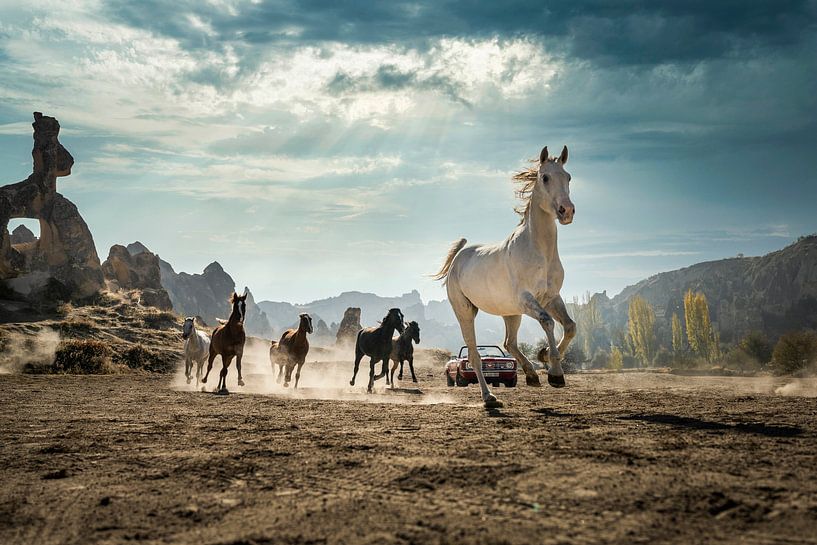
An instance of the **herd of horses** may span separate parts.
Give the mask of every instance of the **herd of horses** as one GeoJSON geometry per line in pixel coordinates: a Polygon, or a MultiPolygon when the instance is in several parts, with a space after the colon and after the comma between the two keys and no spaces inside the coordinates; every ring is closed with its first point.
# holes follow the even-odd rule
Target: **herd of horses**
{"type": "MultiPolygon", "coordinates": [[[[216,356],[221,356],[222,367],[216,393],[227,394],[226,378],[232,359],[236,359],[239,387],[244,385],[241,373],[241,363],[246,336],[243,325],[246,309],[246,296],[233,293],[229,300],[232,306],[232,312],[227,320],[221,320],[210,338],[204,331],[196,330],[195,317],[186,317],[181,334],[184,341],[185,373],[188,384],[193,380],[193,364],[196,364],[195,383],[206,384],[216,356]],[[202,370],[206,359],[208,367],[202,378],[202,370]]],[[[416,320],[405,324],[402,312],[396,308],[392,308],[378,326],[361,329],[356,338],[354,372],[349,385],[354,385],[360,362],[364,356],[370,356],[370,373],[367,391],[371,394],[375,381],[385,376],[387,385],[395,387],[394,373],[399,364],[400,370],[397,380],[403,380],[403,363],[408,362],[413,382],[417,382],[414,367],[414,352],[413,343],[420,344],[420,329],[416,320]],[[382,372],[375,376],[375,365],[382,361],[382,372]],[[388,360],[392,360],[391,377],[387,373],[388,360]],[[399,332],[399,336],[393,339],[394,331],[399,332]]],[[[283,387],[287,388],[292,380],[292,371],[296,370],[294,388],[298,388],[302,369],[309,350],[308,334],[313,333],[312,317],[304,312],[299,317],[299,326],[286,330],[277,342],[272,340],[269,351],[270,364],[277,383],[283,382],[283,387]]]]}
{"type": "MultiPolygon", "coordinates": [[[[513,179],[520,185],[516,192],[525,205],[515,210],[522,216],[520,222],[510,235],[499,243],[468,245],[463,237],[452,245],[441,268],[434,278],[445,283],[448,299],[460,326],[464,342],[468,349],[469,364],[476,372],[485,408],[497,408],[503,405],[491,392],[483,375],[482,364],[477,348],[474,321],[479,310],[502,317],[505,323],[504,347],[522,365],[528,386],[540,386],[539,378],[532,364],[518,346],[517,335],[524,314],[539,322],[547,339],[547,350],[540,352],[539,360],[548,363],[548,384],[557,388],[566,386],[560,361],[576,333],[576,325],[569,315],[560,293],[565,276],[558,252],[556,223],[567,225],[573,222],[575,207],[569,195],[570,174],[564,168],[569,158],[566,145],[558,157],[550,157],[547,146],[542,149],[535,166],[517,173],[513,179]],[[555,321],[561,323],[564,333],[557,345],[554,332],[555,321]]],[[[407,360],[414,380],[412,341],[419,342],[419,328],[415,321],[406,325],[400,309],[391,309],[378,326],[362,329],[356,339],[354,371],[350,384],[354,385],[360,362],[365,355],[370,357],[370,371],[367,391],[371,392],[374,381],[385,376],[387,384],[393,383],[394,366],[390,376],[386,373],[389,359],[401,364],[407,360]],[[382,361],[382,371],[375,376],[375,364],[382,361]],[[393,340],[395,330],[400,336],[393,340]]],[[[206,351],[207,340],[196,333],[191,318],[185,324],[186,374],[190,381],[193,361],[198,362],[197,378],[201,371],[205,351],[208,355],[208,367],[202,382],[206,382],[216,354],[222,356],[223,367],[218,389],[226,392],[224,382],[230,362],[235,356],[241,385],[241,358],[245,337],[243,326],[245,297],[234,293],[231,299],[233,310],[228,320],[216,328],[206,351]]],[[[307,335],[312,330],[311,319],[304,314],[297,329],[289,329],[270,348],[270,362],[278,368],[278,380],[285,370],[284,386],[290,382],[292,370],[297,367],[295,382],[296,388],[309,346],[307,335]]]]}

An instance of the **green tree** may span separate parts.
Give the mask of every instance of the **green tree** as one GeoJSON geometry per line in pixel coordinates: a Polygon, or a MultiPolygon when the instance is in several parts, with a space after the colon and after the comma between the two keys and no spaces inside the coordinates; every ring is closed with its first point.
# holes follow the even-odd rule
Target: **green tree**
{"type": "Polygon", "coordinates": [[[672,345],[673,351],[676,355],[684,351],[684,337],[682,325],[677,313],[673,313],[671,322],[672,340],[672,345]]]}
{"type": "Polygon", "coordinates": [[[610,357],[608,361],[608,365],[610,369],[617,370],[621,370],[623,367],[623,355],[621,351],[617,346],[613,346],[611,350],[610,357]]]}
{"type": "Polygon", "coordinates": [[[817,333],[810,331],[790,332],[781,336],[773,351],[772,360],[773,367],[778,374],[787,374],[799,372],[817,363],[817,333]]]}
{"type": "Polygon", "coordinates": [[[639,296],[635,296],[630,300],[628,312],[628,333],[635,357],[641,362],[642,366],[646,366],[651,364],[656,351],[655,319],[655,314],[650,304],[643,298],[639,296]]]}
{"type": "Polygon", "coordinates": [[[693,293],[691,289],[684,295],[684,307],[688,341],[690,349],[696,354],[710,362],[719,356],[719,340],[712,327],[706,296],[700,292],[693,293]]]}

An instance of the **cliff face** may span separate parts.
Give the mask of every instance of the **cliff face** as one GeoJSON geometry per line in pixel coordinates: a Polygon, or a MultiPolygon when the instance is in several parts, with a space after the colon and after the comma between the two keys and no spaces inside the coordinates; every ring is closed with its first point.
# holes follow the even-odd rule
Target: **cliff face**
{"type": "MultiPolygon", "coordinates": [[[[217,326],[217,318],[226,319],[231,311],[228,298],[237,289],[233,278],[216,262],[209,264],[201,274],[177,273],[169,263],[159,259],[161,283],[168,294],[174,309],[180,314],[187,316],[199,316],[210,326],[217,326]]],[[[244,325],[248,334],[259,337],[272,338],[273,332],[266,315],[258,306],[250,293],[247,302],[247,311],[244,325]]]]}
{"type": "Polygon", "coordinates": [[[137,242],[126,247],[121,245],[115,245],[111,247],[108,258],[102,265],[103,274],[112,290],[137,290],[141,292],[140,303],[146,306],[152,306],[165,310],[172,309],[171,300],[161,284],[159,258],[137,242]]]}
{"type": "Polygon", "coordinates": [[[781,250],[759,257],[740,257],[696,264],[685,268],[656,275],[627,288],[611,300],[599,299],[599,306],[611,325],[621,327],[626,324],[629,300],[637,294],[644,298],[654,307],[659,326],[667,327],[673,313],[683,316],[683,294],[690,289],[703,292],[708,300],[712,319],[719,329],[723,340],[728,341],[739,337],[752,330],[761,330],[774,337],[790,330],[817,326],[817,236],[808,236],[781,250]]]}

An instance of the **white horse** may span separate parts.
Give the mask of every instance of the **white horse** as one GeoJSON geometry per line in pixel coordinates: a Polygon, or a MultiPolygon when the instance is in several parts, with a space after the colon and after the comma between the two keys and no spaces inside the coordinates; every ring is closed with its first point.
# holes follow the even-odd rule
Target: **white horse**
{"type": "Polygon", "coordinates": [[[192,380],[192,368],[194,361],[197,365],[196,372],[196,385],[198,386],[202,373],[202,369],[209,356],[209,351],[210,339],[207,334],[195,328],[195,317],[187,317],[184,322],[182,336],[184,340],[185,374],[189,385],[192,380]]]}
{"type": "Polygon", "coordinates": [[[549,157],[547,147],[541,151],[538,168],[521,172],[514,178],[523,185],[516,193],[527,200],[524,209],[518,211],[523,217],[516,229],[501,243],[490,245],[472,245],[465,248],[466,238],[454,243],[436,279],[445,279],[449,301],[458,320],[468,352],[469,362],[477,375],[486,408],[502,407],[502,403],[491,393],[483,376],[481,359],[477,349],[474,322],[478,309],[504,318],[506,330],[504,346],[522,364],[528,385],[539,386],[539,379],[531,363],[517,347],[517,335],[523,314],[536,319],[544,329],[548,342],[549,360],[548,381],[551,386],[562,387],[566,384],[559,358],[575,335],[576,324],[569,316],[560,292],[565,274],[558,255],[556,219],[563,225],[572,223],[575,208],[569,196],[570,175],[563,169],[569,157],[566,145],[558,158],[549,157]],[[557,348],[554,334],[554,318],[563,326],[564,335],[557,348]]]}

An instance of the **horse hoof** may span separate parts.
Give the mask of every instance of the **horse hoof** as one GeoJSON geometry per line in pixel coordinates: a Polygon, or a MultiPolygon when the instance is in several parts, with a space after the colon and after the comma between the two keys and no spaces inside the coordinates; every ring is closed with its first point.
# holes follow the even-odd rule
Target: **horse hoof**
{"type": "Polygon", "coordinates": [[[237,383],[239,387],[240,386],[244,386],[245,384],[243,380],[239,379],[237,383]]]}
{"type": "Polygon", "coordinates": [[[284,382],[283,385],[284,388],[288,388],[289,384],[288,382],[284,382]]]}
{"type": "Polygon", "coordinates": [[[398,380],[403,380],[403,375],[401,374],[399,375],[398,376],[398,380]]]}
{"type": "Polygon", "coordinates": [[[486,409],[496,409],[501,408],[505,405],[500,401],[493,395],[489,395],[484,401],[484,405],[486,409]]]}
{"type": "Polygon", "coordinates": [[[562,388],[566,386],[564,375],[554,375],[548,374],[548,382],[550,386],[557,388],[562,388]]]}
{"type": "Polygon", "coordinates": [[[225,395],[223,396],[229,395],[229,391],[225,388],[222,388],[222,389],[215,391],[216,395],[225,395]]]}
{"type": "Polygon", "coordinates": [[[352,380],[349,382],[350,386],[354,386],[355,384],[355,382],[356,381],[352,380]]]}
{"type": "Polygon", "coordinates": [[[186,381],[188,385],[189,384],[192,382],[192,378],[191,377],[187,377],[186,381]]]}
{"type": "Polygon", "coordinates": [[[527,386],[536,387],[541,387],[541,383],[539,378],[537,374],[533,373],[534,374],[526,375],[526,384],[527,386]]]}
{"type": "Polygon", "coordinates": [[[413,380],[412,378],[413,383],[418,383],[418,381],[415,377],[413,380]]]}

